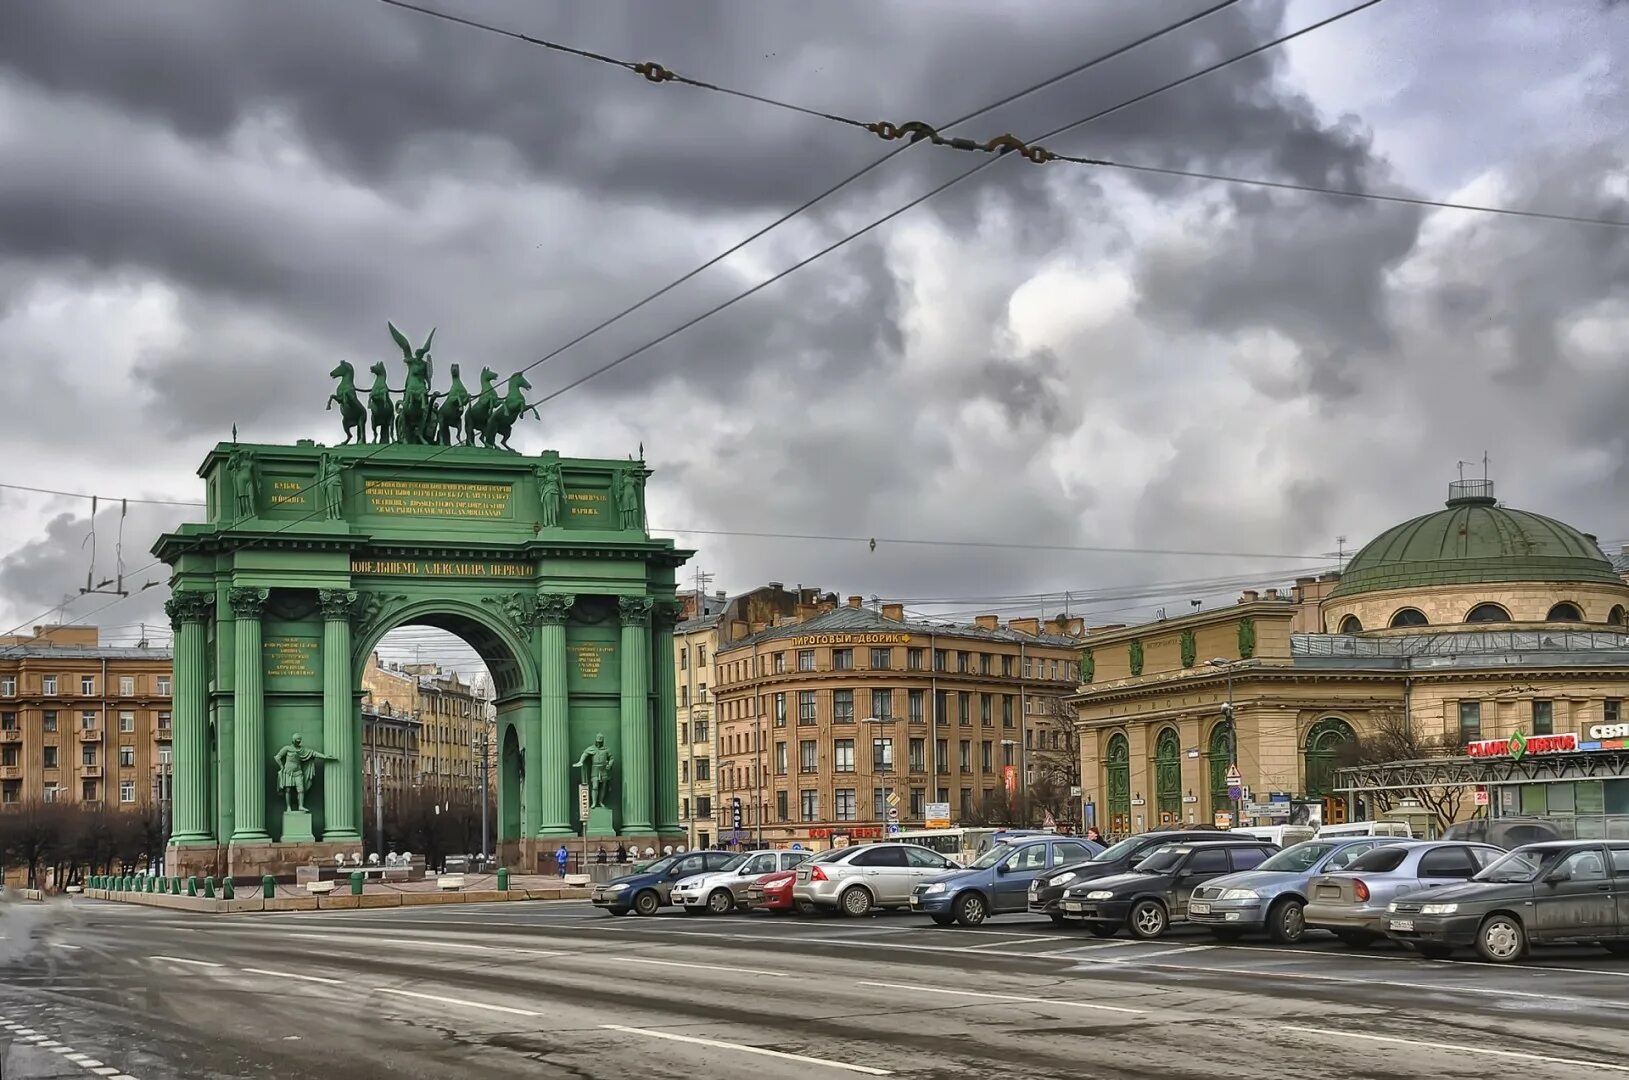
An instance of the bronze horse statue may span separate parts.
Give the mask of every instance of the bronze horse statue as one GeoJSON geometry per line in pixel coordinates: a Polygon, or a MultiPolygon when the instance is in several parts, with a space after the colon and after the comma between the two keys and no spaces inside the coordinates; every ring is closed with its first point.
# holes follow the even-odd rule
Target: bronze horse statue
{"type": "Polygon", "coordinates": [[[325,408],[330,411],[336,403],[341,407],[342,420],[346,436],[344,443],[366,443],[367,411],[360,401],[355,391],[355,369],[348,361],[341,361],[330,373],[330,378],[339,379],[339,385],[329,398],[325,408]]]}
{"type": "Polygon", "coordinates": [[[484,445],[515,452],[509,441],[514,423],[528,412],[541,418],[536,407],[527,403],[521,391],[532,388],[523,374],[517,372],[509,378],[506,397],[488,413],[483,431],[484,445]]]}
{"type": "Polygon", "coordinates": [[[386,368],[383,361],[370,366],[369,370],[375,377],[369,393],[369,405],[372,425],[375,441],[381,444],[391,443],[394,426],[394,405],[391,399],[386,374],[386,368]]]}
{"type": "MultiPolygon", "coordinates": [[[[484,437],[487,424],[491,413],[502,405],[494,386],[497,374],[490,368],[484,367],[481,373],[479,394],[467,409],[464,415],[465,434],[464,445],[476,445],[477,435],[484,437]]],[[[492,444],[489,438],[485,443],[489,448],[492,444]]]]}

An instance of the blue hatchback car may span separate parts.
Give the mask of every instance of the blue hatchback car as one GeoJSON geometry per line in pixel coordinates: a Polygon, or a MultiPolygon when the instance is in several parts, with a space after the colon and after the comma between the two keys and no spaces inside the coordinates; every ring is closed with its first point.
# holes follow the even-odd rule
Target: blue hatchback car
{"type": "Polygon", "coordinates": [[[1044,834],[1017,836],[994,846],[967,868],[931,877],[917,884],[910,897],[910,910],[928,914],[939,926],[976,926],[992,915],[1027,911],[1029,886],[1032,880],[1059,867],[1084,862],[1104,849],[1098,843],[1080,838],[1044,834]]]}

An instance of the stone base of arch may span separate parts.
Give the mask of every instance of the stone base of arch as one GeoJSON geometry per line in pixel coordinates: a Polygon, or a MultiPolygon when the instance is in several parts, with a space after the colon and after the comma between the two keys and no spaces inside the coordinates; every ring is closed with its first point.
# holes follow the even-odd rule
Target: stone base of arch
{"type": "Polygon", "coordinates": [[[360,841],[342,842],[318,842],[310,843],[275,843],[221,846],[217,845],[170,846],[166,851],[166,868],[169,876],[233,878],[240,882],[254,882],[267,875],[282,879],[293,879],[301,867],[318,866],[333,866],[341,854],[350,864],[363,855],[360,841]]]}

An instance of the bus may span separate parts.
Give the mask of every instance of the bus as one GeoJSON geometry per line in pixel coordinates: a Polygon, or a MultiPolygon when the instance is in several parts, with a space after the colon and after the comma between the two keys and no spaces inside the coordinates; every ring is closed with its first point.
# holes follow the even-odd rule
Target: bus
{"type": "Polygon", "coordinates": [[[989,850],[997,841],[998,834],[1009,833],[1013,831],[993,828],[946,828],[904,831],[885,836],[884,842],[911,843],[926,847],[961,863],[967,865],[989,850]]]}

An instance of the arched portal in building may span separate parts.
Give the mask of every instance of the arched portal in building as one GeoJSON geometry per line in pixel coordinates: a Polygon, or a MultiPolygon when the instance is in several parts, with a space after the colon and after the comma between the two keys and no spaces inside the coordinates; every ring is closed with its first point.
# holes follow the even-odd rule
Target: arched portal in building
{"type": "Polygon", "coordinates": [[[1129,741],[1124,733],[1115,733],[1108,741],[1105,770],[1111,833],[1118,836],[1125,835],[1131,828],[1130,814],[1131,805],[1129,741]]]}
{"type": "Polygon", "coordinates": [[[1233,810],[1233,802],[1229,794],[1228,771],[1233,759],[1232,724],[1225,721],[1217,724],[1212,728],[1207,752],[1208,762],[1207,768],[1210,811],[1212,815],[1233,810]]]}
{"type": "Polygon", "coordinates": [[[1181,818],[1181,758],[1180,739],[1177,730],[1169,727],[1162,730],[1156,738],[1154,766],[1155,778],[1155,807],[1158,817],[1158,824],[1167,825],[1179,823],[1181,818]]]}
{"type": "MultiPolygon", "coordinates": [[[[1307,735],[1304,752],[1305,798],[1325,800],[1326,807],[1333,803],[1344,808],[1344,797],[1334,789],[1336,773],[1340,766],[1339,756],[1343,747],[1355,739],[1355,732],[1346,721],[1337,717],[1325,717],[1312,726],[1307,735]]],[[[1344,811],[1332,814],[1326,811],[1325,823],[1335,823],[1336,819],[1344,820],[1344,811]]]]}

